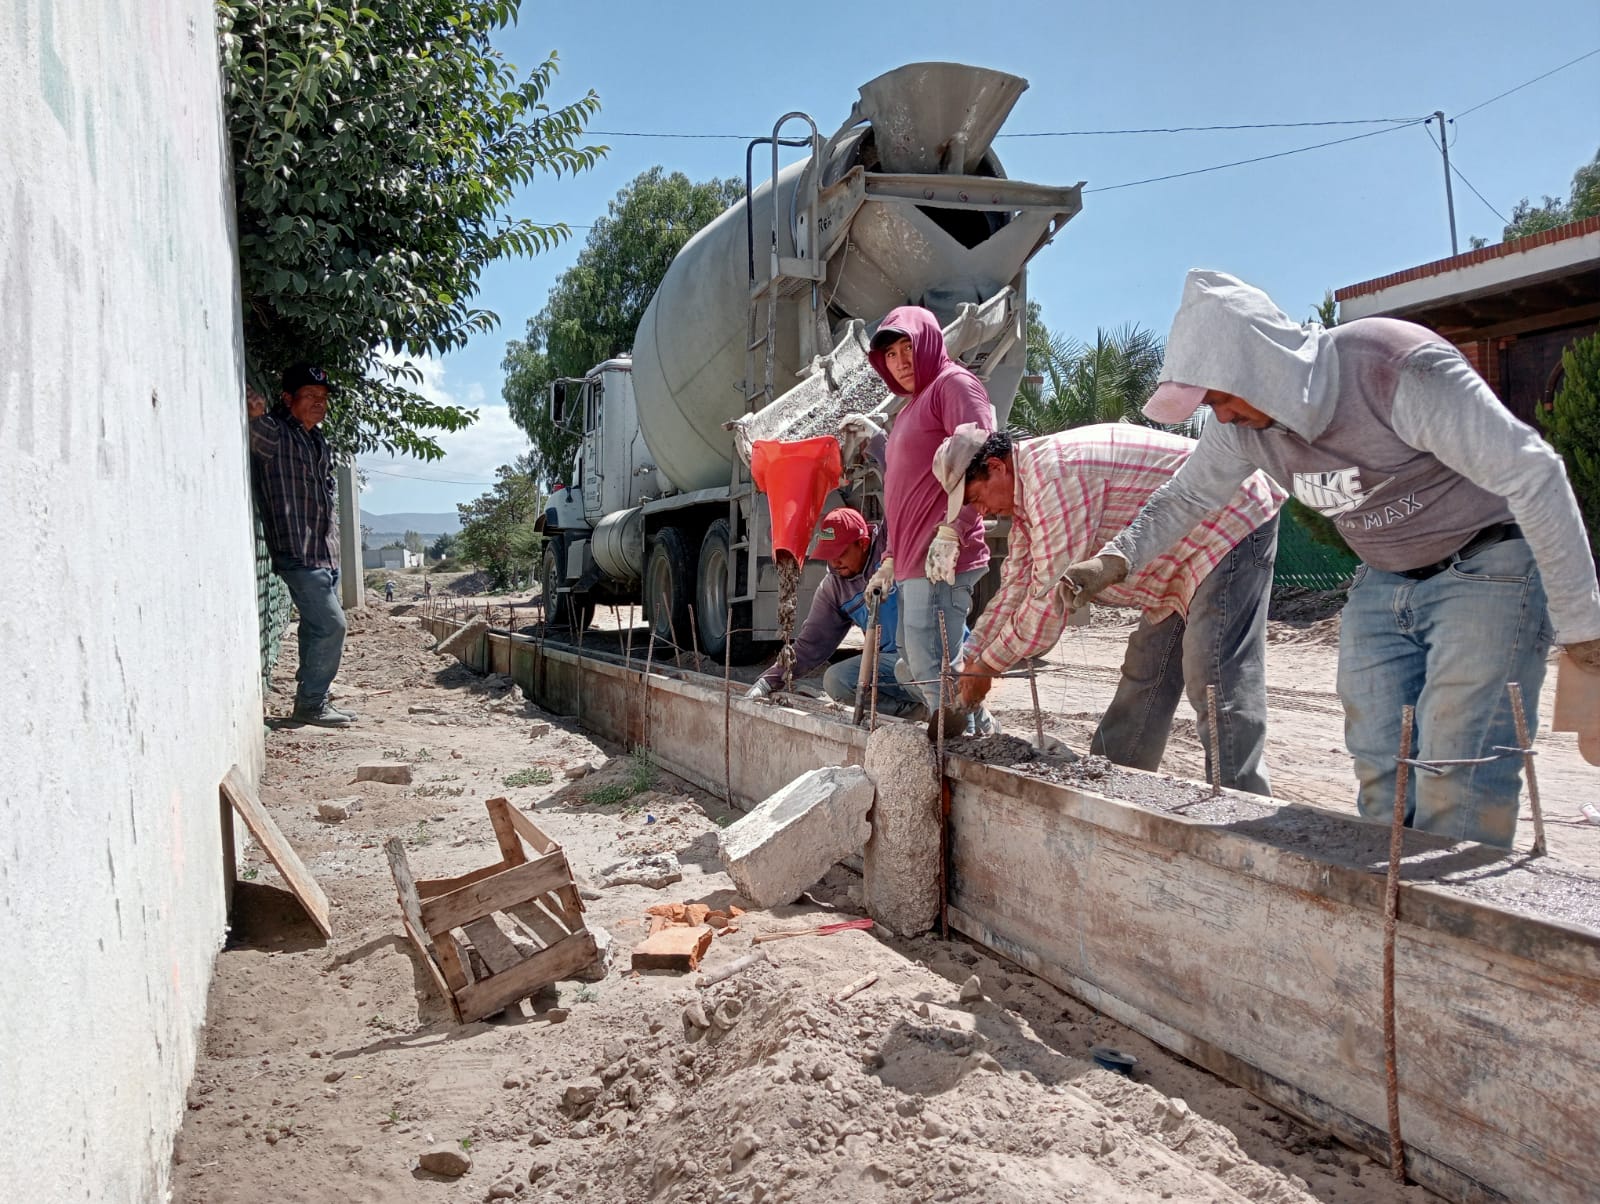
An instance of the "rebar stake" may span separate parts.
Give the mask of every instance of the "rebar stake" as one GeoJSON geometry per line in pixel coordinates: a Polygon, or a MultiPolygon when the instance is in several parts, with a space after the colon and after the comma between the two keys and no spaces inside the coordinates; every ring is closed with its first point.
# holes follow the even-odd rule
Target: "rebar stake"
{"type": "Polygon", "coordinates": [[[687,607],[690,626],[691,644],[693,656],[693,671],[697,673],[701,671],[701,662],[698,648],[697,627],[697,620],[694,608],[692,604],[687,607]]]}
{"type": "Polygon", "coordinates": [[[724,755],[725,801],[727,806],[732,807],[731,770],[731,652],[733,632],[733,607],[730,601],[727,610],[727,621],[725,629],[724,674],[724,755]]]}
{"type": "Polygon", "coordinates": [[[875,731],[878,711],[879,681],[879,673],[881,657],[881,623],[874,622],[869,633],[872,649],[872,672],[870,688],[871,692],[869,716],[869,734],[875,731]]]}
{"type": "Polygon", "coordinates": [[[941,655],[936,744],[936,766],[940,787],[940,812],[939,919],[941,938],[948,940],[948,891],[950,791],[945,762],[946,714],[949,702],[950,684],[947,625],[943,608],[937,611],[941,641],[941,655]]]}
{"type": "MultiPolygon", "coordinates": [[[[623,631],[623,637],[625,661],[625,678],[631,675],[631,650],[633,623],[632,606],[629,605],[630,615],[628,626],[624,629],[621,625],[619,609],[614,605],[613,609],[619,629],[623,631]]],[[[642,721],[641,723],[641,741],[642,739],[642,721]]]]}
{"type": "Polygon", "coordinates": [[[670,607],[668,607],[666,614],[671,644],[673,648],[673,656],[675,667],[681,669],[681,648],[679,644],[670,607]]]}
{"type": "Polygon", "coordinates": [[[1511,700],[1518,745],[1523,751],[1524,768],[1535,833],[1531,856],[1541,857],[1547,854],[1545,833],[1531,742],[1519,683],[1511,682],[1507,687],[1511,700]]]}
{"type": "MultiPolygon", "coordinates": [[[[581,623],[575,620],[574,625],[578,655],[576,676],[575,721],[581,724],[584,676],[584,665],[585,659],[583,645],[584,632],[581,623]]],[[[574,614],[569,605],[569,618],[574,614]]]]}
{"type": "Polygon", "coordinates": [[[649,750],[649,723],[648,680],[653,662],[653,651],[655,640],[653,621],[649,628],[647,638],[647,653],[644,672],[641,678],[641,746],[649,750]]]}
{"type": "Polygon", "coordinates": [[[1216,686],[1207,685],[1207,701],[1211,770],[1210,775],[1212,797],[1218,797],[1221,792],[1220,737],[1218,723],[1219,718],[1216,686]]]}
{"type": "Polygon", "coordinates": [[[1400,889],[1400,876],[1404,853],[1404,829],[1407,791],[1414,722],[1414,706],[1403,707],[1399,757],[1396,769],[1396,788],[1386,883],[1382,980],[1383,1036],[1390,1163],[1392,1177],[1401,1184],[1405,1181],[1405,1153],[1400,1124],[1395,1007],[1395,951],[1400,889]]]}
{"type": "Polygon", "coordinates": [[[1041,756],[1045,751],[1045,738],[1035,668],[1032,657],[1028,663],[1028,677],[1031,694],[1038,749],[1041,756]]]}

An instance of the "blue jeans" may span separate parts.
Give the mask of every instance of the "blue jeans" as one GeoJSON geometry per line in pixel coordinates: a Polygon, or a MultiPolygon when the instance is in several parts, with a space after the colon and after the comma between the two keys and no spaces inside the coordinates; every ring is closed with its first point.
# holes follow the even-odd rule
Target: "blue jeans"
{"type": "Polygon", "coordinates": [[[1206,686],[1217,689],[1221,785],[1270,797],[1270,783],[1264,763],[1266,723],[1265,634],[1279,524],[1276,514],[1246,537],[1201,581],[1191,601],[1187,621],[1175,613],[1154,624],[1146,616],[1129,639],[1118,688],[1091,741],[1091,750],[1125,766],[1154,771],[1161,762],[1180,694],[1185,692],[1195,712],[1209,779],[1214,769],[1206,686]]]}
{"type": "MultiPolygon", "coordinates": [[[[904,717],[916,714],[920,708],[920,702],[898,683],[895,675],[896,653],[880,654],[878,673],[878,711],[893,716],[904,717]]],[[[858,655],[830,665],[823,675],[823,688],[832,699],[847,706],[854,707],[864,658],[858,655]]],[[[864,713],[870,709],[870,697],[864,708],[864,713]]]]}
{"type": "Polygon", "coordinates": [[[300,615],[298,638],[300,666],[297,675],[295,710],[314,710],[323,704],[340,665],[347,624],[338,593],[339,570],[322,568],[284,568],[275,566],[275,570],[284,581],[300,615]]]}
{"type": "Polygon", "coordinates": [[[972,606],[972,590],[987,572],[986,566],[958,574],[954,585],[933,582],[922,576],[899,581],[897,587],[900,596],[897,641],[902,671],[898,679],[908,692],[927,706],[931,715],[941,706],[940,689],[941,666],[946,663],[938,615],[943,612],[950,664],[958,660],[967,631],[967,618],[972,606]]]}
{"type": "MultiPolygon", "coordinates": [[[[1392,821],[1403,705],[1416,707],[1413,755],[1424,761],[1489,757],[1496,746],[1518,746],[1507,682],[1520,683],[1529,732],[1536,730],[1538,700],[1553,634],[1547,614],[1545,593],[1529,547],[1523,539],[1496,543],[1424,581],[1361,566],[1342,618],[1338,686],[1344,708],[1346,744],[1354,759],[1359,788],[1358,806],[1364,817],[1385,822],[1392,821]]],[[[1513,757],[1474,766],[1450,766],[1438,775],[1412,770],[1405,804],[1407,825],[1455,840],[1469,840],[1509,848],[1515,835],[1522,759],[1513,757]]]]}

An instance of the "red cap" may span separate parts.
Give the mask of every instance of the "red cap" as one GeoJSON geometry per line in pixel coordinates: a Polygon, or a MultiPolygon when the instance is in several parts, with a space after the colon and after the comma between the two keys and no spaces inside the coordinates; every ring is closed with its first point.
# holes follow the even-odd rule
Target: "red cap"
{"type": "Polygon", "coordinates": [[[820,519],[818,538],[810,553],[811,558],[823,561],[830,561],[836,558],[847,548],[862,539],[869,538],[870,534],[865,518],[857,511],[847,507],[841,507],[827,513],[820,519]]]}

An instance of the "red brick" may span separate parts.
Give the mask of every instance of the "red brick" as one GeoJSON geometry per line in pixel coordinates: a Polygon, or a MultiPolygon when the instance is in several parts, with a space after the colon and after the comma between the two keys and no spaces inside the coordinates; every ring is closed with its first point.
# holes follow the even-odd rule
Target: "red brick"
{"type": "Polygon", "coordinates": [[[633,949],[631,964],[633,970],[665,970],[686,972],[696,970],[701,958],[708,949],[713,937],[712,928],[703,925],[696,927],[673,925],[654,933],[633,949]]]}

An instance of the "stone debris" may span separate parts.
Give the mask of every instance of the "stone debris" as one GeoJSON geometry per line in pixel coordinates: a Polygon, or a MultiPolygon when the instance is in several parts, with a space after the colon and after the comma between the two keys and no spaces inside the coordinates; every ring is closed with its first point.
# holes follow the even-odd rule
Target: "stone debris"
{"type": "Polygon", "coordinates": [[[458,1177],[468,1173],[472,1167],[472,1161],[469,1155],[456,1144],[440,1143],[422,1152],[419,1158],[419,1166],[424,1171],[445,1176],[458,1177]]]}
{"type": "Polygon", "coordinates": [[[321,802],[318,806],[318,818],[328,822],[341,822],[348,819],[350,815],[362,810],[363,801],[358,795],[346,798],[321,802]]]}
{"type": "Polygon", "coordinates": [[[470,649],[475,642],[487,634],[490,624],[481,616],[474,616],[458,630],[438,643],[433,651],[440,654],[460,657],[470,649]]]}
{"type": "Polygon", "coordinates": [[[515,1199],[518,1193],[518,1185],[510,1180],[502,1180],[491,1187],[485,1198],[488,1201],[515,1199]]]}
{"type": "Polygon", "coordinates": [[[789,903],[822,877],[834,863],[859,853],[872,832],[867,818],[873,804],[873,783],[858,765],[814,769],[796,778],[719,834],[719,854],[740,893],[760,907],[767,908],[789,903]]]}
{"type": "Polygon", "coordinates": [[[972,975],[965,981],[960,989],[959,998],[962,1003],[978,1002],[985,998],[980,979],[977,975],[972,975]]]}
{"type": "Polygon", "coordinates": [[[547,722],[539,722],[531,725],[528,733],[529,739],[539,739],[550,734],[553,726],[547,722]]]}
{"type": "MultiPolygon", "coordinates": [[[[710,1027],[711,1022],[702,1003],[698,1000],[693,1000],[684,1009],[682,1016],[685,1028],[705,1029],[710,1027]]],[[[692,1051],[684,1051],[684,1054],[689,1056],[689,1065],[693,1060],[692,1051]]]]}
{"type": "Polygon", "coordinates": [[[891,723],[868,737],[864,769],[876,785],[876,801],[872,814],[872,834],[864,853],[864,904],[869,915],[903,937],[920,935],[932,927],[938,915],[941,843],[939,778],[933,749],[917,725],[891,723]]]}
{"type": "Polygon", "coordinates": [[[626,885],[639,885],[658,890],[681,880],[683,876],[681,866],[675,854],[668,852],[663,852],[637,857],[614,864],[599,873],[599,885],[604,888],[626,885]]]}
{"type": "Polygon", "coordinates": [[[368,761],[358,765],[355,780],[397,785],[409,785],[412,781],[412,769],[409,763],[388,761],[368,761]]]}
{"type": "Polygon", "coordinates": [[[565,765],[562,771],[564,778],[568,780],[579,780],[594,772],[595,766],[590,762],[585,760],[572,762],[565,765]]]}

